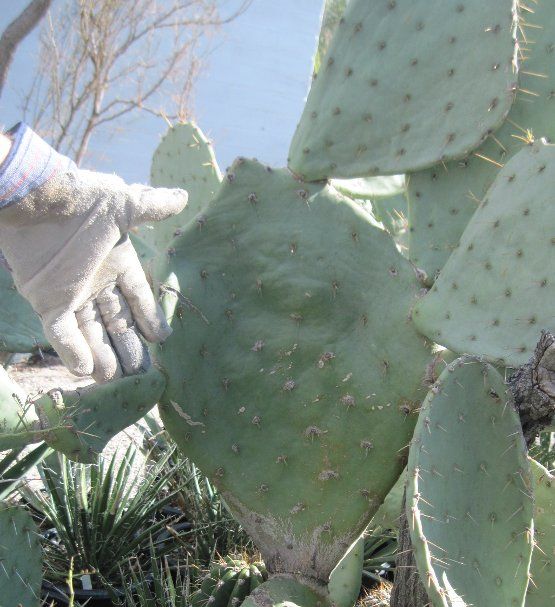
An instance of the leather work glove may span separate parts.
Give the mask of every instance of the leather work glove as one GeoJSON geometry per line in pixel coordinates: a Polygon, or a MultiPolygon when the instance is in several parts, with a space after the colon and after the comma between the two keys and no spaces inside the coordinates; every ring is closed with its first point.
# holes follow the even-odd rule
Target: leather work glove
{"type": "Polygon", "coordinates": [[[187,192],[179,189],[156,189],[140,185],[126,185],[119,177],[78,169],[72,161],[56,152],[28,127],[20,122],[8,135],[13,141],[9,154],[0,167],[0,246],[11,268],[16,286],[41,318],[45,335],[69,370],[77,375],[92,375],[97,382],[105,382],[121,376],[141,372],[150,366],[148,351],[140,336],[151,342],[163,342],[172,331],[155,300],[136,253],[127,235],[130,229],[145,222],[158,221],[180,212],[187,203],[187,192]]]}

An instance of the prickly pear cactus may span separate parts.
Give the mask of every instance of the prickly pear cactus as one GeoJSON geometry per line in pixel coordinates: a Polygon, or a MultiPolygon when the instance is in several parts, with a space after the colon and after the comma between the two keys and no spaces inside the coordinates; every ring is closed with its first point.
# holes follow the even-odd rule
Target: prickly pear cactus
{"type": "Polygon", "coordinates": [[[541,329],[555,330],[555,323],[551,309],[555,291],[555,284],[549,270],[555,244],[552,227],[555,223],[555,207],[552,203],[552,184],[555,177],[555,147],[539,142],[524,148],[502,169],[462,235],[459,247],[451,256],[430,292],[418,303],[413,312],[413,319],[418,328],[431,339],[457,352],[484,355],[489,361],[516,367],[528,361],[539,338],[541,329]]]}
{"type": "Polygon", "coordinates": [[[534,512],[534,535],[535,545],[532,557],[531,570],[531,578],[526,599],[526,607],[548,607],[554,604],[555,598],[555,476],[540,464],[531,459],[530,464],[534,480],[534,495],[535,499],[534,512]]]}
{"type": "Polygon", "coordinates": [[[40,320],[29,304],[17,291],[13,282],[10,272],[0,262],[0,352],[32,352],[38,347],[45,347],[47,343],[43,333],[40,320]]]}
{"type": "Polygon", "coordinates": [[[0,502],[0,606],[5,607],[38,607],[40,603],[40,593],[42,578],[42,550],[38,531],[29,513],[23,508],[0,502]]]}
{"type": "Polygon", "coordinates": [[[358,599],[361,591],[365,541],[362,535],[351,547],[332,572],[330,576],[330,580],[328,585],[331,603],[337,607],[353,607],[358,599]]]}
{"type": "Polygon", "coordinates": [[[270,572],[298,572],[326,583],[333,568],[362,531],[403,469],[403,450],[411,436],[415,409],[423,395],[421,381],[428,359],[427,347],[414,331],[407,316],[419,286],[412,268],[398,253],[388,234],[373,226],[367,213],[326,186],[297,182],[287,170],[276,170],[242,159],[233,165],[216,199],[204,209],[203,225],[189,225],[174,243],[175,253],[167,260],[164,305],[175,332],[160,349],[159,361],[169,381],[159,409],[166,427],[178,444],[218,486],[229,507],[256,541],[270,572]]]}
{"type": "Polygon", "coordinates": [[[70,459],[84,463],[94,463],[98,454],[103,450],[109,440],[119,432],[139,420],[155,405],[165,386],[165,379],[158,370],[152,368],[143,375],[128,376],[108,384],[98,385],[67,392],[54,389],[33,403],[39,418],[45,441],[53,448],[63,453],[70,459]]]}
{"type": "Polygon", "coordinates": [[[41,429],[33,407],[24,391],[14,382],[10,378],[4,368],[0,366],[0,451],[20,448],[32,443],[42,441],[44,433],[41,429]]]}
{"type": "Polygon", "coordinates": [[[369,526],[372,530],[379,529],[386,530],[399,528],[399,521],[401,514],[404,493],[407,475],[404,469],[397,481],[388,494],[373,518],[369,526]]]}
{"type": "Polygon", "coordinates": [[[202,581],[201,588],[191,596],[191,607],[237,607],[242,604],[244,600],[254,589],[267,580],[268,576],[264,563],[260,562],[248,563],[244,560],[227,557],[222,561],[213,565],[208,576],[202,581]]]}
{"type": "Polygon", "coordinates": [[[516,84],[514,25],[516,12],[515,0],[466,0],[459,2],[440,0],[350,0],[310,91],[304,111],[290,148],[289,165],[294,172],[311,180],[333,177],[354,177],[400,173],[427,167],[438,162],[467,155],[502,123],[514,99],[516,84]]]}
{"type": "Polygon", "coordinates": [[[155,254],[160,252],[165,253],[171,241],[189,221],[196,220],[203,206],[213,198],[220,184],[222,177],[210,142],[193,122],[177,124],[169,129],[154,153],[151,169],[151,184],[155,187],[178,187],[188,190],[188,202],[186,208],[180,213],[164,221],[142,227],[137,235],[143,259],[148,256],[148,247],[155,254]]]}
{"type": "Polygon", "coordinates": [[[384,198],[390,198],[404,193],[405,189],[405,175],[392,175],[390,176],[384,176],[363,178],[347,179],[335,179],[331,180],[331,185],[340,192],[353,199],[360,199],[373,201],[384,198]]]}
{"type": "Polygon", "coordinates": [[[410,449],[406,509],[415,558],[421,578],[435,607],[509,605],[517,607],[524,605],[533,540],[533,513],[532,480],[519,418],[506,396],[504,379],[492,366],[468,357],[462,357],[447,367],[424,401],[410,449]]]}
{"type": "Polygon", "coordinates": [[[496,132],[491,134],[483,144],[464,159],[439,164],[429,169],[409,174],[407,179],[408,187],[410,235],[409,247],[411,260],[428,274],[431,283],[446,262],[450,254],[457,246],[462,233],[501,168],[516,153],[529,142],[531,135],[537,139],[544,137],[551,141],[555,140],[555,123],[553,116],[555,105],[555,62],[552,57],[555,44],[555,3],[541,0],[521,9],[521,27],[517,31],[520,47],[517,95],[505,122],[496,132]]]}

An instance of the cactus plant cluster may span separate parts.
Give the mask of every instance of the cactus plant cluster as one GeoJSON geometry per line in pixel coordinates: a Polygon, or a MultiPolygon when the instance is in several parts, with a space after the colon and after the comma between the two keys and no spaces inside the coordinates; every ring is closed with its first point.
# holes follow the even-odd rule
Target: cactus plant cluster
{"type": "MultiPolygon", "coordinates": [[[[277,169],[240,157],[222,176],[206,139],[194,124],[172,127],[154,156],[153,173],[158,184],[188,187],[193,205],[164,228],[152,228],[136,236],[174,332],[166,343],[153,349],[156,366],[147,376],[122,380],[83,394],[48,394],[37,401],[27,427],[5,413],[5,436],[26,432],[27,439],[44,441],[85,462],[119,428],[144,414],[157,401],[167,431],[216,486],[260,550],[270,576],[241,603],[247,607],[290,605],[322,607],[334,603],[328,583],[332,572],[395,487],[377,520],[392,521],[388,503],[400,504],[403,481],[398,480],[408,460],[406,511],[418,569],[434,607],[551,605],[555,589],[552,574],[554,508],[550,474],[529,461],[515,400],[505,384],[503,367],[518,367],[530,358],[542,329],[555,329],[550,307],[554,289],[548,266],[555,241],[550,195],[555,163],[554,147],[533,137],[549,136],[555,117],[553,65],[546,62],[555,45],[555,6],[546,0],[525,6],[515,0],[351,0],[322,59],[290,150],[289,169],[277,169]],[[408,193],[408,259],[401,254],[378,201],[380,185],[391,194],[408,193]],[[397,176],[373,182],[375,176],[407,174],[404,187],[397,176]],[[358,201],[375,200],[368,212],[358,201]]],[[[236,566],[223,584],[204,589],[207,605],[224,586],[239,593],[236,566]]],[[[554,365],[538,376],[546,400],[555,394],[551,378],[554,365]]],[[[14,401],[4,395],[2,409],[14,401]]]]}

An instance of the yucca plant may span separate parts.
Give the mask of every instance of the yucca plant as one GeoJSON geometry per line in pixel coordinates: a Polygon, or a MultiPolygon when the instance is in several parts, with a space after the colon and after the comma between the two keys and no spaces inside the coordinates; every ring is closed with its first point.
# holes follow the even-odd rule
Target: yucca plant
{"type": "Polygon", "coordinates": [[[186,607],[190,606],[191,583],[188,566],[182,567],[171,567],[166,557],[157,557],[155,547],[152,543],[150,548],[151,566],[148,572],[139,564],[130,561],[128,568],[121,572],[124,579],[124,594],[122,599],[116,603],[126,607],[186,607]]]}
{"type": "Polygon", "coordinates": [[[398,548],[396,531],[389,530],[379,533],[370,532],[365,539],[365,546],[363,570],[363,580],[367,580],[372,585],[376,582],[380,584],[386,579],[392,580],[395,569],[395,562],[398,548]]]}
{"type": "Polygon", "coordinates": [[[46,579],[55,583],[64,583],[72,560],[75,580],[87,575],[101,588],[119,582],[119,570],[132,558],[147,570],[152,559],[151,548],[158,557],[175,548],[181,537],[173,528],[180,517],[161,514],[163,507],[175,501],[181,489],[174,481],[175,472],[168,464],[171,451],[140,473],[136,469],[137,451],[130,446],[121,459],[116,452],[108,461],[100,458],[95,465],[76,464],[61,456],[58,473],[47,465],[38,466],[44,485],[43,491],[24,487],[20,489],[21,494],[42,521],[46,579]],[[162,537],[162,531],[171,531],[162,537]]]}
{"type": "Polygon", "coordinates": [[[185,520],[191,523],[191,528],[183,534],[191,548],[189,555],[192,561],[205,568],[219,555],[234,554],[256,554],[252,541],[228,510],[224,502],[210,480],[201,473],[195,464],[176,450],[174,441],[167,434],[156,415],[148,414],[143,420],[142,428],[145,444],[145,454],[158,464],[173,471],[170,479],[176,492],[176,502],[181,509],[185,520]]]}
{"type": "Polygon", "coordinates": [[[17,488],[24,480],[25,475],[45,457],[53,451],[45,444],[41,444],[24,454],[25,449],[13,449],[4,453],[0,459],[0,501],[7,499],[17,488]]]}

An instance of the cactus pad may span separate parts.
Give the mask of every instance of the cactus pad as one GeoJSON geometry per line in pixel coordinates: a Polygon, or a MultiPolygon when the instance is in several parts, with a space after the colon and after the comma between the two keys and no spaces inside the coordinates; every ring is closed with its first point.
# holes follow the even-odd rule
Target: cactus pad
{"type": "Polygon", "coordinates": [[[361,591],[365,541],[362,535],[351,547],[332,572],[330,576],[328,587],[332,604],[336,607],[353,607],[357,601],[361,591]]]}
{"type": "Polygon", "coordinates": [[[555,320],[551,311],[555,287],[549,268],[555,245],[555,207],[552,202],[552,184],[555,177],[555,146],[539,143],[524,148],[502,169],[462,235],[459,247],[450,257],[433,288],[414,308],[413,317],[416,326],[431,339],[457,352],[484,355],[490,361],[516,367],[528,361],[540,336],[541,329],[555,330],[555,320]]]}
{"type": "Polygon", "coordinates": [[[466,356],[449,365],[431,389],[422,406],[409,454],[407,494],[407,515],[417,568],[435,607],[508,605],[522,607],[526,591],[532,547],[533,513],[532,480],[519,418],[506,396],[504,379],[492,366],[466,356]]]}
{"type": "Polygon", "coordinates": [[[307,580],[307,583],[303,583],[301,579],[290,576],[281,575],[272,577],[265,583],[257,587],[254,591],[243,603],[241,607],[333,607],[325,586],[320,587],[311,580],[307,580]]]}
{"type": "Polygon", "coordinates": [[[354,177],[400,173],[427,167],[441,161],[464,156],[479,145],[489,133],[500,125],[510,109],[516,87],[514,24],[515,16],[515,0],[465,0],[458,2],[439,0],[352,0],[348,5],[310,91],[305,109],[291,145],[289,165],[294,172],[311,180],[333,177],[354,177]]]}
{"type": "Polygon", "coordinates": [[[534,506],[535,545],[532,557],[531,570],[531,579],[526,600],[526,607],[551,607],[555,601],[555,477],[545,468],[534,460],[530,460],[531,469],[534,479],[535,507],[534,506]]]}
{"type": "Polygon", "coordinates": [[[407,315],[419,286],[411,265],[399,255],[388,234],[373,226],[369,215],[355,203],[340,196],[331,188],[297,182],[287,170],[275,170],[241,158],[231,169],[216,199],[204,209],[204,225],[189,225],[174,243],[175,253],[167,262],[164,304],[174,332],[160,350],[159,361],[169,381],[159,409],[167,429],[188,456],[218,485],[231,509],[258,544],[269,571],[299,571],[327,582],[330,572],[363,529],[403,469],[402,453],[415,424],[413,412],[422,396],[421,382],[429,351],[412,327],[407,315]]]}
{"type": "Polygon", "coordinates": [[[40,430],[37,417],[32,406],[23,390],[10,378],[4,368],[0,366],[0,451],[21,448],[31,443],[38,442],[43,439],[44,433],[40,430]]]}
{"type": "Polygon", "coordinates": [[[17,291],[10,273],[0,262],[0,352],[31,352],[40,346],[45,347],[47,342],[43,334],[41,323],[39,318],[30,305],[17,291]]]}
{"type": "Polygon", "coordinates": [[[484,144],[464,159],[437,165],[429,169],[410,174],[408,180],[410,239],[409,247],[411,260],[428,274],[431,283],[458,244],[461,234],[503,165],[524,146],[532,135],[537,139],[542,137],[555,141],[555,121],[553,115],[555,108],[555,62],[552,57],[555,44],[555,3],[542,0],[527,7],[521,18],[521,26],[518,37],[523,50],[519,57],[520,66],[517,95],[505,122],[484,144]]]}
{"type": "Polygon", "coordinates": [[[195,220],[206,203],[213,198],[221,182],[221,174],[210,142],[194,123],[182,123],[170,128],[154,153],[151,168],[151,184],[155,187],[181,188],[187,190],[189,196],[186,208],[180,213],[164,221],[142,227],[139,231],[139,238],[156,252],[166,251],[169,243],[189,221],[195,220]]]}
{"type": "Polygon", "coordinates": [[[151,368],[146,374],[124,377],[108,384],[96,385],[74,391],[63,392],[59,390],[52,390],[34,403],[42,428],[46,431],[45,440],[51,447],[63,453],[70,459],[84,463],[94,463],[97,456],[112,437],[144,416],[156,403],[164,388],[164,377],[155,368],[151,368]]]}
{"type": "Polygon", "coordinates": [[[42,552],[39,533],[29,513],[23,508],[0,502],[0,606],[5,607],[38,607],[40,603],[40,593],[42,578],[42,552]]]}

